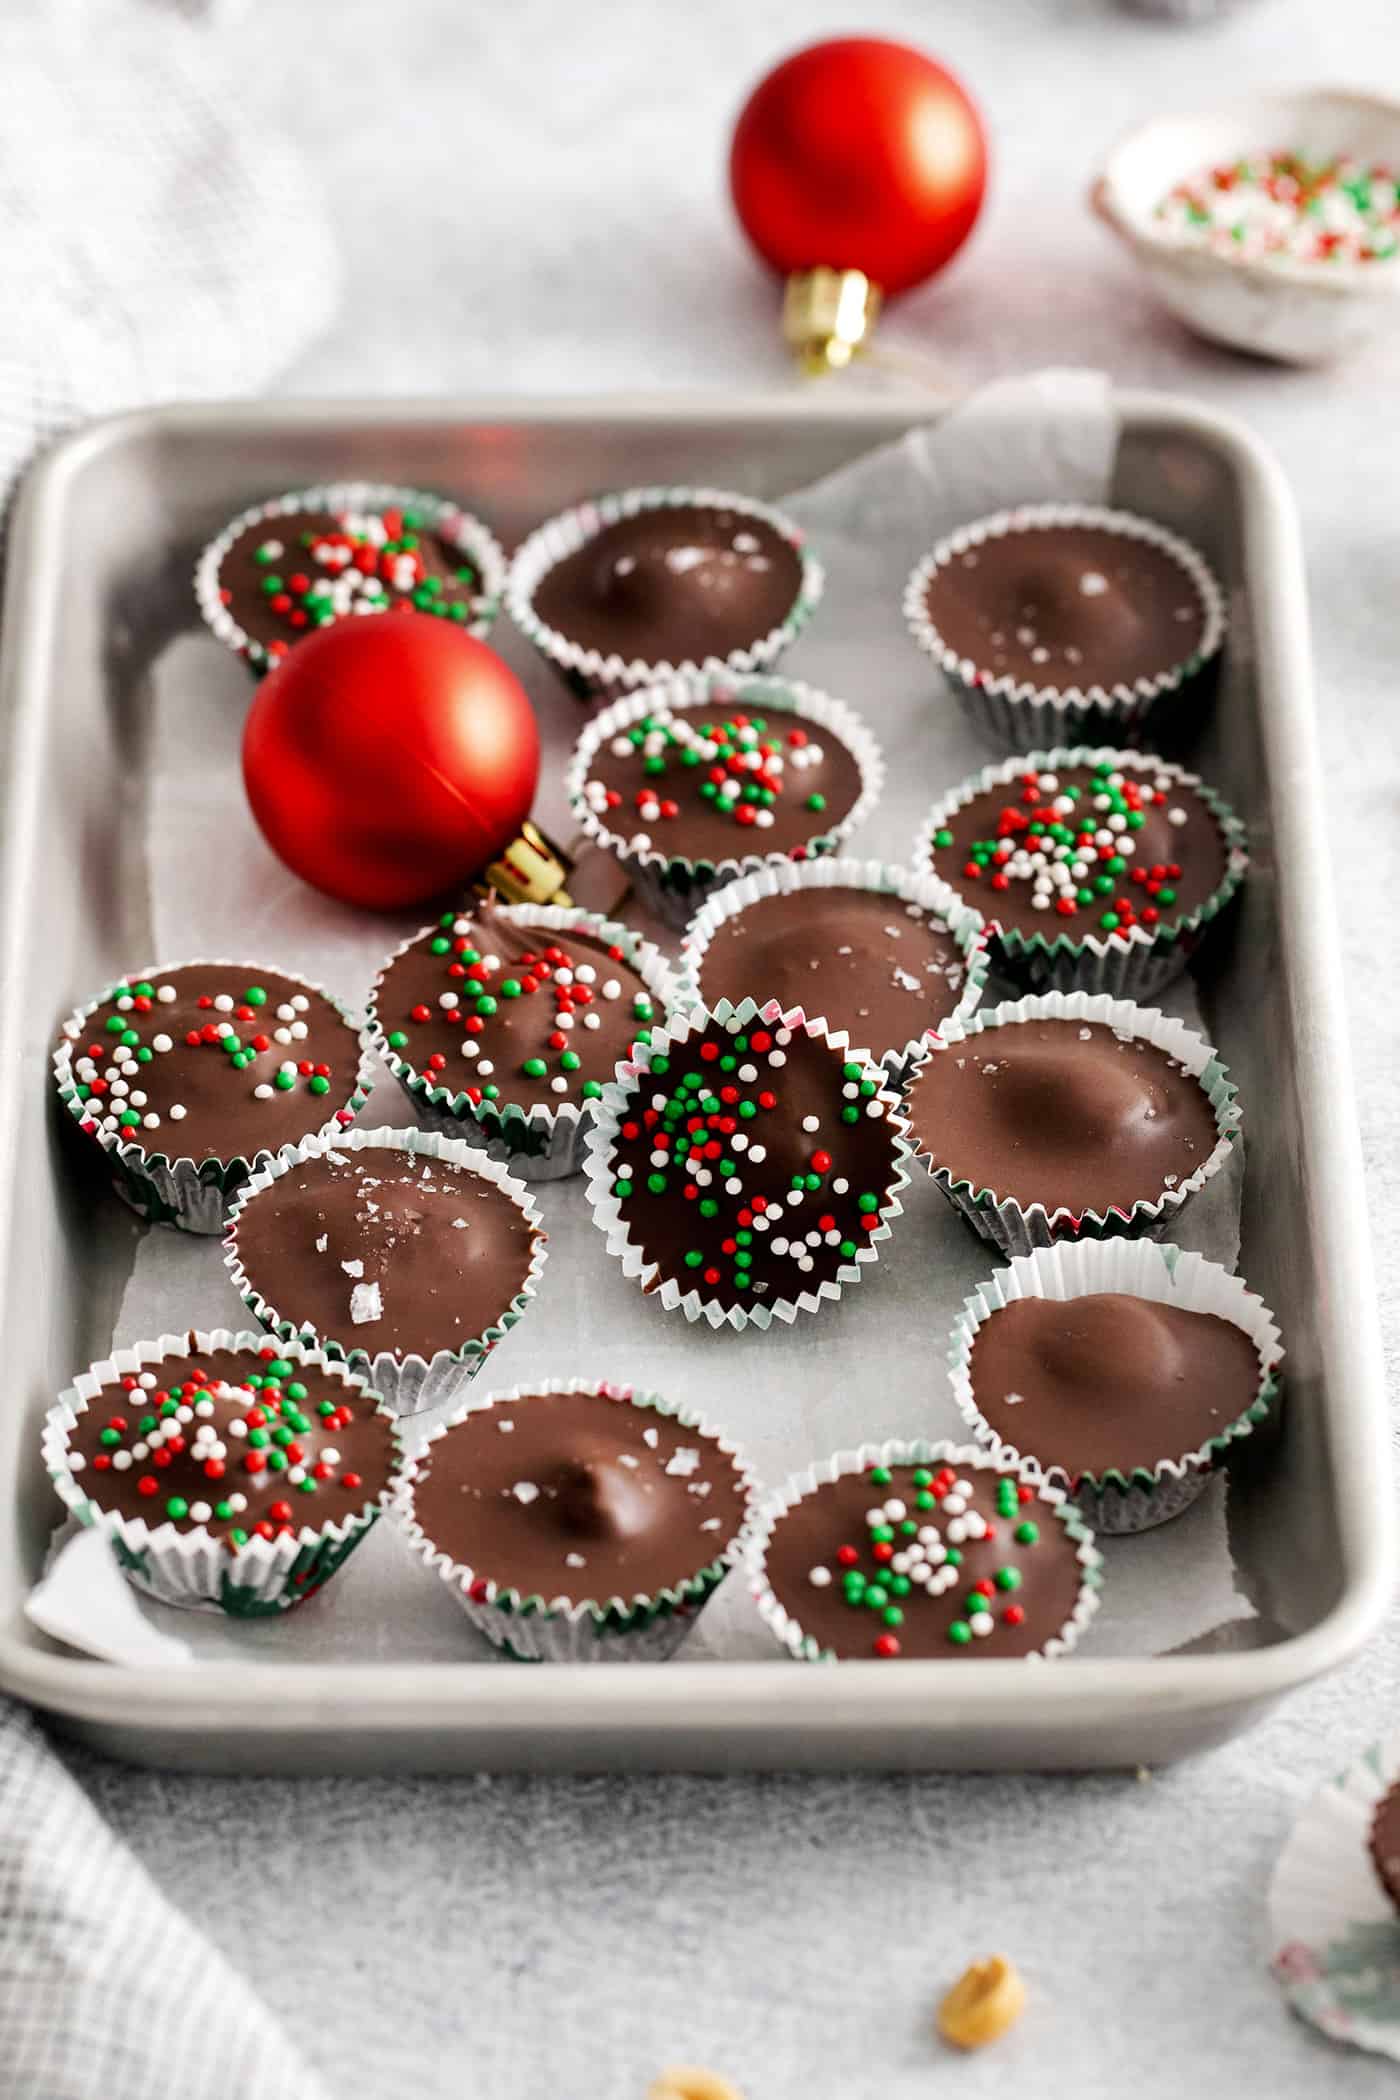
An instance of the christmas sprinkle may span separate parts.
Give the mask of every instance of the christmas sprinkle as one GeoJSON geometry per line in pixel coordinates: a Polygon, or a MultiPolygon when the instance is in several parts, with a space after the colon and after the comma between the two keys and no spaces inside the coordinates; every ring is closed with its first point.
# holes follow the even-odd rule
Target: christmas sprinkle
{"type": "Polygon", "coordinates": [[[1400,188],[1390,167],[1343,158],[1315,161],[1291,151],[1256,155],[1207,168],[1175,186],[1155,209],[1159,226],[1181,245],[1201,247],[1234,259],[1290,259],[1327,267],[1342,263],[1376,263],[1393,259],[1400,239],[1400,188]]]}
{"type": "MultiPolygon", "coordinates": [[[[826,813],[826,796],[808,788],[806,776],[824,763],[824,749],[800,723],[783,727],[740,712],[707,723],[686,712],[660,708],[614,738],[608,748],[616,759],[640,755],[645,782],[632,796],[632,806],[641,825],[667,825],[681,816],[686,800],[708,801],[738,829],[768,830],[775,824],[775,806],[786,796],[816,817],[826,813]]],[[[595,815],[604,816],[623,807],[623,794],[596,777],[585,784],[584,798],[595,815]]],[[[797,861],[806,857],[800,845],[791,855],[797,861]]]]}

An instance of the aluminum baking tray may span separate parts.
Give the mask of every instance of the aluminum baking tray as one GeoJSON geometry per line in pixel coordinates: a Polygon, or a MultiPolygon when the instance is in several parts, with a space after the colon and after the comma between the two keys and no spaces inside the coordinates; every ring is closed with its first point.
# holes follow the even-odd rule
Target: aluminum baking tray
{"type": "MultiPolygon", "coordinates": [[[[1173,398],[1127,395],[1114,495],[1200,542],[1228,585],[1236,616],[1219,704],[1192,756],[1250,821],[1256,858],[1236,933],[1202,987],[1209,1023],[1241,1086],[1249,1124],[1241,1267],[1284,1320],[1289,1351],[1287,1405],[1277,1439],[1246,1454],[1230,1481],[1230,1551],[1256,1614],[1245,1647],[1140,1659],[1078,1659],[1038,1670],[992,1661],[801,1668],[784,1660],[535,1669],[387,1660],[204,1663],[195,1670],[114,1669],[48,1644],[21,1615],[55,1520],[36,1435],[42,1409],[77,1367],[104,1352],[140,1229],[79,1170],[46,1103],[48,1030],[77,995],[148,950],[149,907],[136,827],[154,664],[194,620],[188,581],[195,551],[224,518],[271,490],[351,475],[466,490],[509,541],[549,511],[610,484],[702,481],[777,496],[927,417],[922,403],[805,398],[235,405],[153,411],[102,423],[53,450],[27,482],[11,530],[0,686],[3,763],[3,980],[12,1047],[0,1070],[0,1282],[9,1393],[0,1420],[0,1683],[91,1744],[142,1763],[214,1769],[1086,1767],[1160,1763],[1223,1740],[1359,1647],[1392,1597],[1392,1528],[1382,1372],[1317,777],[1303,565],[1293,506],[1278,469],[1239,426],[1173,398]]],[[[561,699],[546,729],[557,758],[573,723],[561,699]]]]}

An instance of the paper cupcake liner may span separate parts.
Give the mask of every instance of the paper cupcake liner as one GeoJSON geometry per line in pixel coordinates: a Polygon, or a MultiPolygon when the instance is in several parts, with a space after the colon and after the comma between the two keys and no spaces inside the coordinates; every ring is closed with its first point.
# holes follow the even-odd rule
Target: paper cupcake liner
{"type": "Polygon", "coordinates": [[[681,1007],[704,1007],[701,985],[705,957],[718,928],[759,900],[796,891],[854,887],[925,907],[943,921],[963,954],[966,972],[962,988],[945,1013],[903,1044],[875,1055],[872,1045],[856,1047],[851,1054],[882,1065],[892,1079],[897,1079],[921,1046],[925,1034],[951,1018],[964,1018],[976,1009],[988,976],[990,934],[940,879],[876,860],[826,859],[801,863],[778,861],[739,877],[712,894],[688,925],[677,973],[677,999],[681,1007]]]}
{"type": "Polygon", "coordinates": [[[215,637],[244,659],[260,677],[279,660],[246,633],[219,597],[221,564],[231,545],[246,530],[264,521],[272,525],[288,514],[304,511],[377,511],[400,506],[423,513],[430,521],[427,529],[461,551],[479,571],[481,610],[459,631],[484,640],[499,612],[505,589],[508,564],[502,547],[487,526],[478,518],[439,495],[382,483],[345,481],[303,489],[270,500],[243,511],[205,548],[197,564],[193,583],[201,616],[215,637]]]}
{"type": "MultiPolygon", "coordinates": [[[[143,1219],[199,1234],[220,1235],[226,1230],[231,1200],[254,1173],[297,1148],[289,1144],[279,1150],[261,1149],[251,1157],[172,1157],[111,1133],[103,1134],[89,1121],[87,1105],[78,1096],[72,1070],[73,1047],[108,993],[75,1010],[63,1025],[62,1038],[52,1055],[52,1067],[60,1099],[77,1126],[103,1148],[112,1169],[114,1191],[143,1219]]],[[[358,1018],[339,999],[312,980],[297,976],[294,982],[327,1001],[345,1022],[357,1044],[356,1074],[349,1097],[336,1107],[314,1135],[342,1134],[368,1099],[375,1075],[375,1059],[361,1038],[358,1018]]],[[[188,968],[224,969],[255,974],[275,966],[220,958],[197,958],[147,967],[126,974],[121,982],[137,981],[188,968]]]]}
{"type": "MultiPolygon", "coordinates": [[[[711,1009],[698,1008],[675,1015],[666,1030],[653,1030],[650,1045],[638,1047],[641,1054],[617,1067],[617,1078],[606,1087],[587,1144],[587,1190],[594,1221],[606,1237],[608,1252],[622,1261],[624,1275],[638,1282],[651,1299],[667,1310],[680,1310],[688,1322],[706,1321],[713,1329],[754,1327],[765,1332],[775,1320],[791,1325],[800,1312],[815,1313],[824,1302],[838,1302],[846,1285],[860,1282],[865,1269],[878,1259],[879,1243],[889,1238],[892,1221],[903,1213],[898,1193],[909,1184],[908,1160],[912,1149],[898,1096],[882,1085],[876,1095],[894,1139],[891,1179],[878,1213],[880,1223],[834,1277],[793,1297],[723,1305],[662,1274],[633,1240],[612,1190],[611,1160],[621,1124],[656,1055],[664,1055],[715,1023],[736,1033],[754,1020],[803,1032],[829,1046],[833,1053],[851,1055],[844,1032],[829,1030],[823,1018],[807,1018],[801,1007],[783,1011],[775,1000],[761,1006],[748,997],[736,1005],[723,998],[711,1009]]],[[[866,1060],[866,1077],[877,1082],[886,1077],[881,1068],[866,1060]]]]}
{"type": "MultiPolygon", "coordinates": [[[[416,1458],[408,1465],[394,1507],[395,1522],[417,1554],[447,1585],[474,1625],[497,1646],[520,1660],[574,1662],[663,1660],[675,1651],[691,1632],[697,1615],[741,1554],[748,1520],[707,1565],[678,1584],[649,1595],[573,1601],[499,1588],[488,1576],[436,1547],[417,1521],[413,1489],[419,1466],[416,1458]]],[[[539,1381],[467,1401],[448,1418],[434,1426],[417,1456],[473,1413],[551,1393],[596,1393],[662,1414],[708,1440],[735,1463],[750,1514],[757,1490],[753,1473],[740,1450],[692,1410],[659,1395],[608,1382],[558,1379],[539,1381]]]]}
{"type": "Polygon", "coordinates": [[[1088,991],[1141,1001],[1155,996],[1182,971],[1209,926],[1234,896],[1248,869],[1247,830],[1231,808],[1198,776],[1153,755],[1107,747],[1079,746],[1031,751],[987,767],[942,798],[929,813],[917,835],[912,856],[913,866],[934,873],[933,837],[966,804],[985,791],[1017,782],[1027,769],[1052,770],[1110,762],[1132,772],[1149,770],[1195,792],[1219,823],[1225,844],[1226,870],[1221,884],[1197,910],[1149,930],[1140,926],[1091,935],[1025,933],[1002,925],[952,885],[959,900],[987,923],[1010,970],[1039,988],[1088,991]]]}
{"type": "Polygon", "coordinates": [[[339,1137],[313,1137],[258,1173],[240,1191],[232,1207],[224,1248],[225,1265],[244,1303],[265,1328],[284,1340],[299,1339],[306,1347],[318,1347],[329,1360],[346,1362],[371,1385],[389,1411],[408,1416],[447,1404],[461,1397],[497,1344],[521,1318],[538,1289],[547,1254],[543,1221],[525,1186],[479,1148],[470,1147],[426,1130],[379,1127],[351,1131],[339,1137]],[[289,1319],[252,1286],[239,1255],[238,1234],[245,1210],[293,1168],[324,1155],[372,1149],[394,1151],[438,1160],[471,1173],[503,1190],[537,1234],[523,1285],[496,1320],[453,1350],[441,1349],[426,1357],[418,1353],[369,1352],[318,1332],[310,1323],[289,1319]]]}
{"type": "Polygon", "coordinates": [[[979,1445],[1074,1497],[1094,1531],[1107,1535],[1142,1531],[1176,1516],[1194,1500],[1234,1443],[1249,1436],[1278,1400],[1283,1352],[1279,1331],[1269,1310],[1241,1279],[1200,1255],[1150,1240],[1117,1240],[1059,1244],[1016,1259],[969,1295],[952,1328],[948,1358],[954,1400],[979,1445]],[[1141,1467],[1072,1476],[1044,1452],[1021,1449],[1001,1438],[979,1411],[971,1383],[971,1357],[978,1331],[993,1314],[1014,1301],[1033,1297],[1061,1302],[1100,1293],[1120,1293],[1226,1319],[1250,1337],[1259,1357],[1259,1380],[1249,1407],[1195,1449],[1141,1467]]]}
{"type": "Polygon", "coordinates": [[[613,493],[561,514],[539,526],[519,548],[510,567],[505,599],[511,618],[582,703],[610,699],[637,688],[703,670],[721,669],[739,675],[771,669],[806,624],[822,594],[825,573],[798,526],[781,512],[751,498],[720,491],[682,487],[648,487],[613,493]],[[679,506],[721,507],[763,520],[795,548],[800,557],[801,573],[797,597],[784,620],[752,644],[705,663],[631,660],[584,647],[546,624],[534,610],[534,595],[546,573],[609,525],[640,512],[679,506]]]}
{"type": "Polygon", "coordinates": [[[1029,741],[1062,742],[1068,737],[1135,733],[1164,695],[1181,690],[1219,653],[1226,629],[1225,600],[1216,577],[1193,546],[1151,521],[1122,511],[1080,504],[1044,504],[1007,510],[963,526],[937,544],[911,572],[902,602],[906,621],[917,646],[934,660],[967,717],[994,742],[1007,750],[1022,751],[1029,741]],[[1089,527],[1148,544],[1174,559],[1189,578],[1199,598],[1203,616],[1201,641],[1194,653],[1149,678],[1103,686],[1061,688],[990,673],[961,656],[945,642],[927,610],[926,593],[934,574],[959,556],[993,538],[1060,527],[1089,527]]]}
{"type": "Polygon", "coordinates": [[[1236,1089],[1215,1049],[1181,1022],[1130,1001],[1081,992],[1055,992],[1004,1003],[952,1024],[926,1044],[911,1076],[911,1086],[930,1058],[980,1034],[1007,1025],[1040,1020],[1065,1020],[1102,1024],[1156,1046],[1197,1079],[1214,1114],[1218,1139],[1212,1151],[1191,1176],[1124,1211],[1118,1208],[1076,1214],[1062,1206],[1049,1213],[1041,1203],[1024,1205],[954,1176],[948,1168],[934,1166],[915,1129],[915,1149],[935,1183],[974,1228],[1009,1256],[1027,1255],[1065,1239],[1101,1240],[1124,1236],[1158,1238],[1173,1224],[1184,1206],[1224,1165],[1239,1137],[1241,1118],[1236,1089]]]}
{"type": "Polygon", "coordinates": [[[710,895],[738,877],[776,863],[801,863],[830,854],[869,816],[884,785],[885,767],[881,750],[863,721],[845,702],[798,682],[760,678],[737,679],[718,671],[701,677],[677,678],[621,699],[588,723],[575,748],[566,779],[571,806],[584,834],[622,863],[637,890],[667,922],[681,929],[710,895]],[[662,706],[674,710],[733,705],[792,716],[814,723],[839,739],[857,760],[862,790],[849,812],[823,832],[785,852],[747,851],[713,861],[692,859],[660,850],[644,830],[624,840],[589,805],[584,791],[592,761],[605,742],[662,706]]]}
{"type": "Polygon", "coordinates": [[[1333,2039],[1400,2060],[1400,1917],[1378,1878],[1370,1853],[1370,1827],[1380,1800],[1400,1776],[1400,1728],[1373,1744],[1352,1766],[1323,1785],[1304,1809],[1279,1856],[1269,1889],[1271,1967],[1293,2010],[1333,2039]]]}
{"type": "Polygon", "coordinates": [[[820,1648],[779,1601],[767,1578],[767,1553],[773,1534],[784,1516],[805,1497],[820,1487],[875,1466],[951,1466],[960,1471],[1010,1476],[1033,1487],[1037,1497],[1076,1544],[1083,1577],[1071,1617],[1050,1640],[1023,1660],[1034,1662],[1065,1656],[1073,1650],[1098,1608],[1102,1561],[1077,1508],[1060,1490],[1036,1477],[1025,1467],[1009,1463],[979,1448],[939,1440],[893,1440],[840,1451],[793,1476],[760,1506],[747,1531],[743,1554],[748,1586],[764,1624],[794,1659],[806,1662],[838,1662],[832,1650],[820,1648]]]}
{"type": "MultiPolygon", "coordinates": [[[[44,1462],[65,1509],[83,1525],[107,1533],[119,1565],[133,1585],[162,1603],[240,1618],[273,1616],[292,1608],[319,1589],[342,1563],[397,1493],[406,1465],[396,1430],[393,1439],[399,1461],[385,1486],[356,1513],[341,1522],[302,1527],[292,1536],[266,1540],[256,1535],[234,1550],[202,1527],[182,1533],[169,1520],[157,1526],[107,1510],[89,1498],[68,1463],[71,1432],[91,1401],[114,1379],[154,1368],[171,1356],[184,1357],[194,1351],[266,1348],[267,1335],[219,1330],[169,1335],[119,1351],[82,1373],[47,1412],[42,1439],[44,1462]]],[[[290,1360],[342,1382],[349,1393],[380,1401],[362,1377],[313,1348],[291,1340],[279,1346],[290,1360]]]]}
{"type": "MultiPolygon", "coordinates": [[[[482,1152],[529,1182],[562,1179],[582,1171],[586,1138],[598,1104],[594,1100],[524,1107],[486,1102],[472,1104],[465,1090],[434,1083],[390,1046],[378,1009],[381,988],[389,968],[431,928],[422,929],[400,944],[384,965],[370,992],[366,1034],[376,1054],[392,1070],[423,1124],[482,1152]]],[[[583,931],[624,949],[628,964],[641,978],[665,1015],[675,1003],[675,983],[669,962],[654,945],[625,924],[582,909],[528,904],[499,907],[501,918],[553,933],[583,931]]]]}

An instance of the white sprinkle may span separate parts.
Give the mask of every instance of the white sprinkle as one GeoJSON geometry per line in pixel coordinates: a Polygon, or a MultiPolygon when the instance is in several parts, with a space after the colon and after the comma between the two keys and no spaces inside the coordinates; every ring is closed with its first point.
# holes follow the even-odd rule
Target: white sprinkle
{"type": "Polygon", "coordinates": [[[511,1491],[515,1498],[523,1505],[528,1505],[538,1498],[540,1491],[537,1485],[528,1481],[520,1481],[515,1484],[511,1491]]]}
{"type": "Polygon", "coordinates": [[[315,1243],[316,1251],[320,1253],[327,1251],[328,1245],[328,1234],[322,1234],[317,1239],[315,1243]]]}
{"type": "Polygon", "coordinates": [[[275,1089],[269,1084],[263,1083],[254,1088],[253,1097],[259,1100],[266,1100],[274,1097],[275,1089]]]}
{"type": "Polygon", "coordinates": [[[665,1471],[668,1476],[687,1477],[696,1470],[700,1462],[700,1453],[697,1447],[680,1447],[675,1451],[665,1467],[665,1471]]]}
{"type": "Polygon", "coordinates": [[[345,1274],[353,1278],[361,1278],[364,1273],[364,1267],[363,1260],[359,1258],[342,1261],[341,1266],[345,1274]]]}
{"type": "Polygon", "coordinates": [[[809,1571],[809,1582],[813,1587],[824,1588],[830,1585],[832,1578],[830,1570],[823,1566],[816,1566],[809,1571]]]}
{"type": "Polygon", "coordinates": [[[379,1282],[358,1283],[351,1294],[350,1317],[354,1324],[366,1324],[380,1319],[383,1314],[382,1297],[379,1282]]]}

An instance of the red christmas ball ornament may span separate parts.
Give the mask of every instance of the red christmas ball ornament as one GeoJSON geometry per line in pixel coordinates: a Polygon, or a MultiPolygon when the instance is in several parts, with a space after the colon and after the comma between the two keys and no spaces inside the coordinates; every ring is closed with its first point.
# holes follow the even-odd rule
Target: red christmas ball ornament
{"type": "Polygon", "coordinates": [[[761,257],[789,280],[783,327],[796,348],[823,364],[845,364],[874,321],[881,296],[909,290],[943,267],[963,244],[978,217],[985,190],[988,151],[981,119],[967,92],[943,66],[915,48],[876,38],[841,38],[814,44],[783,61],[754,88],[737,121],[730,154],[730,185],[738,218],[761,257]]]}
{"type": "Polygon", "coordinates": [[[254,816],[272,848],[303,880],[349,904],[388,910],[431,898],[475,875],[517,836],[532,804],[539,772],[539,736],[532,708],[519,681],[491,649],[444,622],[419,615],[387,615],[334,624],[301,642],[259,686],[245,729],[242,754],[245,786],[254,816]]]}

